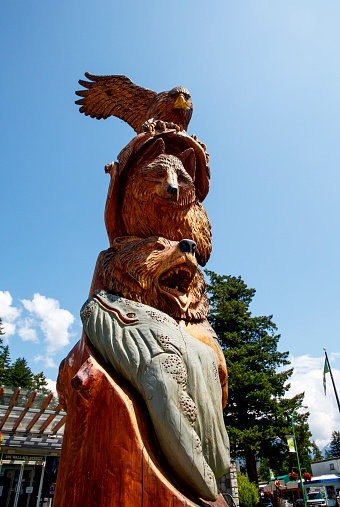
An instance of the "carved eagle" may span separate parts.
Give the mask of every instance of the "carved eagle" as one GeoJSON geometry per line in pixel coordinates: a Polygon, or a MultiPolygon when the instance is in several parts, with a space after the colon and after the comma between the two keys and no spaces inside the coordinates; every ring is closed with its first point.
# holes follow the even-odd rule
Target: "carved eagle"
{"type": "Polygon", "coordinates": [[[76,95],[83,97],[75,102],[80,106],[80,112],[97,119],[105,119],[111,116],[115,116],[125,121],[138,133],[142,132],[143,125],[148,121],[152,123],[159,121],[177,125],[182,130],[186,130],[192,116],[193,108],[190,93],[186,88],[178,87],[160,93],[135,85],[128,77],[120,75],[104,76],[92,75],[86,72],[85,77],[90,81],[79,80],[79,84],[85,88],[85,90],[76,91],[76,95]]]}

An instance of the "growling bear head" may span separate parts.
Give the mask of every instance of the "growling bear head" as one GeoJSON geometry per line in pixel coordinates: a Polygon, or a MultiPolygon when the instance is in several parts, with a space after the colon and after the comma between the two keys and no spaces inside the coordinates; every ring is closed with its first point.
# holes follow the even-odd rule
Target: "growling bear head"
{"type": "Polygon", "coordinates": [[[173,241],[160,237],[138,238],[132,236],[116,238],[111,248],[101,253],[97,263],[98,275],[103,287],[108,292],[142,303],[160,310],[177,320],[199,321],[204,319],[208,312],[208,302],[205,290],[205,282],[202,272],[198,269],[195,254],[196,245],[192,240],[173,241]]]}

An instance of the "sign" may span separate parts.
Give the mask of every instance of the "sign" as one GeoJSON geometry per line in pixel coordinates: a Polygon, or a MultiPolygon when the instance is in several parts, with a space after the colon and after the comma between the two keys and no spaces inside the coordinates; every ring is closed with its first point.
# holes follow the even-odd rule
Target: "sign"
{"type": "Polygon", "coordinates": [[[295,453],[296,451],[294,443],[294,440],[292,435],[288,435],[290,436],[287,436],[287,442],[289,450],[289,452],[293,452],[295,453]]]}
{"type": "Polygon", "coordinates": [[[27,494],[31,494],[33,492],[33,488],[31,485],[30,487],[26,487],[26,492],[27,494]]]}
{"type": "Polygon", "coordinates": [[[28,455],[6,454],[4,455],[3,456],[3,460],[18,461],[25,461],[25,462],[29,461],[33,461],[37,463],[44,463],[46,458],[44,457],[46,456],[28,455]]]}

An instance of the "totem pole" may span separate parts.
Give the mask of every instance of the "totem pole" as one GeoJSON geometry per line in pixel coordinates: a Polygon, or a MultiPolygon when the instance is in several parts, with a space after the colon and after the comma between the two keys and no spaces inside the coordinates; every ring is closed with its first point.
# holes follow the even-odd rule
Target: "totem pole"
{"type": "Polygon", "coordinates": [[[217,337],[207,320],[208,304],[203,275],[197,265],[205,266],[211,252],[211,234],[210,223],[202,203],[209,190],[210,173],[205,145],[185,132],[193,112],[189,91],[181,87],[160,94],[137,86],[124,76],[94,76],[86,73],[87,81],[78,81],[85,88],[77,93],[81,112],[98,119],[116,116],[128,122],[137,134],[118,156],[118,161],[107,165],[104,170],[111,176],[105,211],[105,221],[110,247],[98,255],[89,296],[80,312],[84,331],[81,339],[60,365],[57,387],[61,404],[68,413],[58,476],[54,507],[172,506],[227,505],[217,491],[216,479],[229,470],[229,443],[222,412],[227,400],[227,368],[217,337]]]}

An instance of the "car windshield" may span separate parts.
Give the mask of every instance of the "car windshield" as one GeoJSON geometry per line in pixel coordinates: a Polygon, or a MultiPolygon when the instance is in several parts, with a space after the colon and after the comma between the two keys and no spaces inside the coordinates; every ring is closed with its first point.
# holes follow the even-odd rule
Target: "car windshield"
{"type": "Polygon", "coordinates": [[[323,500],[323,497],[321,493],[309,493],[308,496],[308,500],[319,500],[319,499],[323,500]]]}

